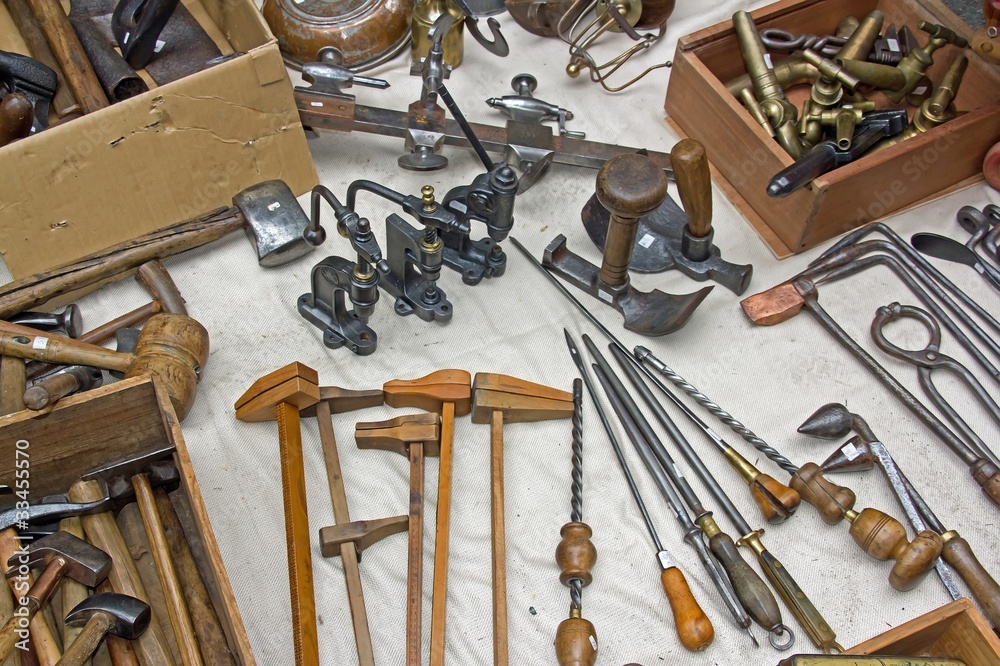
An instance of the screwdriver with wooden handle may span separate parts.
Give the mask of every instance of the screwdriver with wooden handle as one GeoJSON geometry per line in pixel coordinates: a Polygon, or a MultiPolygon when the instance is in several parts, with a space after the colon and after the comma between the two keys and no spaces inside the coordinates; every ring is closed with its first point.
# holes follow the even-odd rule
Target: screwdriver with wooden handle
{"type": "Polygon", "coordinates": [[[661,582],[673,612],[677,633],[684,647],[693,651],[705,649],[714,639],[714,629],[692,594],[683,573],[677,566],[671,555],[663,546],[653,524],[605,411],[598,398],[594,386],[576,346],[568,332],[564,330],[570,352],[606,432],[632,495],[635,500],[654,545],[658,562],[662,570],[661,582]]]}

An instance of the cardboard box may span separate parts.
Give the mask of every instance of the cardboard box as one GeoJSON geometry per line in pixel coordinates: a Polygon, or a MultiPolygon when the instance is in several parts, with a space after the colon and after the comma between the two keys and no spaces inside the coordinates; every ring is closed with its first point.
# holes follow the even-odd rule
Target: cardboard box
{"type": "MultiPolygon", "coordinates": [[[[975,52],[950,46],[937,51],[929,76],[935,82],[959,52],[968,56],[970,63],[954,105],[964,114],[924,134],[825,174],[786,199],[770,199],[765,192],[766,185],[778,171],[794,162],[727,90],[724,84],[745,72],[731,20],[681,38],[678,43],[665,103],[671,121],[682,133],[704,142],[717,181],[778,257],[800,252],[858,226],[981,180],[984,154],[996,140],[1000,121],[1000,69],[975,52]]],[[[916,28],[920,20],[946,25],[967,38],[972,30],[936,0],[782,0],[751,13],[759,29],[778,27],[795,33],[830,34],[845,15],[861,19],[876,8],[885,13],[885,24],[909,25],[923,45],[927,36],[916,28]]],[[[793,103],[800,102],[810,87],[802,85],[787,92],[793,103]]]]}
{"type": "Polygon", "coordinates": [[[868,655],[920,656],[959,659],[969,666],[1000,666],[1000,641],[985,618],[968,598],[962,598],[907,622],[846,651],[847,654],[868,655]]]}
{"type": "MultiPolygon", "coordinates": [[[[225,54],[240,53],[236,57],[112,106],[49,129],[0,149],[0,253],[15,279],[46,270],[142,234],[177,223],[222,206],[231,206],[233,194],[261,181],[283,178],[298,196],[316,184],[317,176],[293,99],[292,88],[276,42],[251,0],[185,0],[185,4],[225,54]]],[[[0,6],[0,49],[28,53],[4,6],[0,6]]]]}
{"type": "Polygon", "coordinates": [[[180,473],[180,486],[171,496],[213,604],[223,626],[229,648],[239,665],[248,666],[255,664],[249,642],[200,492],[177,418],[165,390],[147,376],[121,381],[63,399],[53,409],[42,412],[22,411],[0,418],[0,441],[4,453],[0,458],[0,478],[14,480],[24,473],[23,461],[28,461],[29,501],[56,494],[64,494],[81,475],[123,460],[157,452],[171,445],[175,447],[174,462],[180,473]]]}

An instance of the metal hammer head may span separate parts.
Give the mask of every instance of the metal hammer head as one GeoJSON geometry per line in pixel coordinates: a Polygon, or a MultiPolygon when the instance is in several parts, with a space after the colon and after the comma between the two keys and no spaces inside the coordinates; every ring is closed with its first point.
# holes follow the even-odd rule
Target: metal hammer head
{"type": "Polygon", "coordinates": [[[793,283],[787,282],[744,299],[740,304],[746,315],[755,325],[769,326],[779,324],[797,315],[805,303],[805,299],[793,283]]]}
{"type": "Polygon", "coordinates": [[[149,375],[159,380],[166,390],[177,413],[179,419],[183,420],[193,404],[201,373],[208,361],[209,349],[209,333],[198,321],[185,315],[162,313],[153,316],[146,322],[136,343],[135,358],[126,372],[126,378],[149,375]]]}
{"type": "Polygon", "coordinates": [[[141,636],[148,627],[151,619],[151,610],[147,603],[127,595],[115,593],[100,593],[87,598],[70,611],[65,618],[65,623],[72,626],[86,625],[95,615],[106,615],[113,621],[107,633],[128,640],[134,640],[141,636]]]}
{"type": "Polygon", "coordinates": [[[276,406],[281,403],[290,403],[296,405],[300,410],[312,406],[320,400],[320,390],[318,384],[318,373],[304,364],[295,362],[260,378],[237,400],[234,406],[237,419],[247,422],[258,422],[276,419],[276,406]]]}
{"type": "Polygon", "coordinates": [[[34,542],[28,547],[28,555],[14,554],[6,564],[15,572],[22,564],[31,567],[47,566],[57,558],[63,561],[63,575],[91,588],[96,587],[107,578],[113,563],[112,558],[105,552],[68,532],[59,531],[34,542]]]}
{"type": "Polygon", "coordinates": [[[384,384],[383,389],[386,404],[396,408],[411,407],[433,412],[441,413],[444,403],[454,404],[455,416],[463,416],[470,413],[472,393],[471,389],[472,377],[468,371],[457,369],[446,369],[431,373],[423,377],[411,380],[392,380],[384,384]]]}
{"type": "Polygon", "coordinates": [[[489,423],[494,412],[503,412],[504,423],[525,422],[570,418],[574,411],[573,397],[571,393],[506,375],[491,373],[477,373],[474,382],[471,414],[473,423],[489,423]]]}
{"type": "Polygon", "coordinates": [[[246,221],[245,231],[257,250],[259,264],[268,268],[285,264],[308,254],[316,245],[307,240],[307,232],[311,227],[310,220],[285,182],[280,180],[272,180],[257,184],[238,193],[233,200],[233,204],[243,215],[246,221]]]}
{"type": "Polygon", "coordinates": [[[438,456],[440,449],[440,417],[435,413],[423,413],[403,416],[380,422],[360,422],[356,424],[355,438],[358,449],[379,449],[395,452],[407,458],[410,443],[423,443],[425,456],[438,456]]]}

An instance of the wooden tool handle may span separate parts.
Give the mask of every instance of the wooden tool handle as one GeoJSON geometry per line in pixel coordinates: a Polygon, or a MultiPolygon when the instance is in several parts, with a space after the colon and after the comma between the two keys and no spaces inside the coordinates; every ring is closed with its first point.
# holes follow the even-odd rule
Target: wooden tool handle
{"type": "Polygon", "coordinates": [[[9,93],[0,104],[0,148],[14,141],[27,137],[30,133],[34,119],[34,108],[30,100],[25,96],[18,93],[9,93]]]}
{"type": "Polygon", "coordinates": [[[17,642],[19,637],[17,630],[17,626],[20,620],[16,617],[11,617],[0,630],[0,660],[4,660],[12,653],[14,646],[17,642]]]}
{"type": "Polygon", "coordinates": [[[786,486],[767,474],[759,474],[750,485],[751,494],[754,500],[758,505],[766,521],[770,524],[778,524],[783,522],[793,514],[800,503],[801,498],[798,492],[786,486]]]}
{"type": "Polygon", "coordinates": [[[132,480],[136,495],[136,501],[140,511],[152,554],[166,602],[167,610],[184,666],[199,666],[203,664],[197,643],[195,631],[178,576],[168,547],[164,530],[155,502],[153,491],[148,478],[145,474],[138,474],[132,480]]]}
{"type": "Polygon", "coordinates": [[[31,52],[32,57],[46,65],[56,73],[57,79],[57,85],[52,105],[56,115],[61,119],[81,112],[80,106],[66,84],[61,69],[40,27],[36,18],[25,0],[4,0],[7,8],[18,30],[31,52]]]}
{"type": "MultiPolygon", "coordinates": [[[[109,554],[115,563],[110,572],[108,581],[115,592],[135,597],[148,603],[149,597],[126,544],[112,514],[108,512],[81,517],[88,540],[94,545],[109,554]]],[[[143,663],[165,665],[175,664],[167,646],[167,642],[154,611],[149,628],[132,644],[143,663]]],[[[86,502],[98,500],[105,496],[98,481],[79,481],[70,486],[69,497],[72,502],[86,502]]]]}
{"type": "Polygon", "coordinates": [[[847,518],[851,520],[850,535],[859,546],[870,556],[879,560],[886,560],[895,559],[904,551],[908,544],[907,534],[905,529],[899,521],[881,511],[871,508],[865,508],[858,514],[848,513],[847,518]]]}
{"type": "Polygon", "coordinates": [[[24,392],[24,403],[27,408],[36,411],[41,410],[62,398],[75,392],[79,387],[79,378],[72,373],[61,373],[45,379],[35,384],[24,392]]]}
{"type": "Polygon", "coordinates": [[[454,422],[456,413],[455,402],[445,402],[442,406],[440,453],[434,560],[430,650],[430,666],[444,666],[447,587],[450,515],[451,511],[451,487],[453,456],[454,422]]]}
{"type": "Polygon", "coordinates": [[[3,355],[0,359],[0,415],[7,415],[24,409],[23,395],[25,391],[26,377],[26,368],[24,359],[3,355]]]}
{"type": "Polygon", "coordinates": [[[898,556],[889,576],[889,581],[893,588],[903,592],[914,588],[921,582],[934,567],[942,551],[943,543],[941,536],[931,530],[925,530],[917,535],[898,556]]]}
{"type": "MultiPolygon", "coordinates": [[[[42,613],[37,613],[29,620],[29,629],[32,641],[39,663],[43,666],[53,666],[60,660],[60,651],[52,630],[42,613]]],[[[0,561],[7,562],[22,550],[14,529],[10,529],[0,531],[0,561]]],[[[15,578],[11,578],[6,580],[14,593],[15,605],[19,603],[20,595],[27,590],[19,589],[23,582],[15,578]]],[[[26,579],[29,584],[33,582],[34,578],[30,573],[26,579]]]]}
{"type": "Polygon", "coordinates": [[[155,491],[156,506],[161,519],[173,562],[182,585],[200,646],[202,657],[207,666],[235,666],[235,660],[228,646],[225,633],[182,527],[180,520],[166,491],[161,488],[155,491]]]}
{"type": "Polygon", "coordinates": [[[944,534],[945,539],[941,557],[956,570],[969,588],[987,618],[994,627],[1000,626],[1000,586],[978,560],[967,541],[955,532],[948,532],[944,534]]]}
{"type": "Polygon", "coordinates": [[[58,0],[29,0],[32,9],[59,64],[68,86],[80,104],[84,113],[91,113],[110,105],[99,81],[94,72],[79,40],[58,0]]]}
{"type": "Polygon", "coordinates": [[[508,636],[506,582],[505,523],[503,459],[503,423],[504,413],[500,410],[495,410],[491,417],[491,515],[493,586],[492,590],[493,618],[494,666],[508,666],[508,636]]]}
{"type": "Polygon", "coordinates": [[[831,525],[836,524],[843,520],[845,511],[852,508],[856,500],[855,494],[849,488],[833,484],[823,476],[823,470],[816,464],[811,462],[802,465],[796,473],[792,475],[790,482],[791,488],[798,492],[801,499],[815,507],[820,514],[824,522],[831,525]]]}
{"type": "Polygon", "coordinates": [[[764,582],[740,555],[736,546],[731,537],[723,532],[718,532],[709,539],[709,547],[722,566],[730,580],[739,601],[753,620],[760,626],[769,631],[777,630],[782,624],[781,611],[774,596],[764,582]]]}
{"type": "Polygon", "coordinates": [[[584,618],[571,616],[560,623],[557,629],[555,644],[556,655],[559,666],[592,666],[596,661],[598,649],[596,631],[592,623],[584,618]]]}
{"type": "Polygon", "coordinates": [[[216,211],[165,229],[110,247],[66,265],[18,280],[0,288],[0,320],[22,311],[39,306],[56,297],[119,275],[154,259],[162,259],[206,244],[243,227],[245,220],[239,211],[233,208],[216,211]]]}
{"type": "MultiPolygon", "coordinates": [[[[61,582],[60,589],[61,608],[70,610],[89,596],[89,589],[84,585],[68,577],[61,582]]],[[[72,534],[82,540],[86,539],[81,519],[77,517],[71,517],[60,520],[59,529],[72,534]]],[[[63,622],[62,627],[62,646],[67,646],[71,644],[82,630],[82,627],[72,626],[63,622]]]]}
{"type": "Polygon", "coordinates": [[[187,315],[185,302],[172,278],[163,264],[160,260],[153,260],[138,267],[136,274],[136,279],[161,306],[164,312],[187,315]]]}
{"type": "Polygon", "coordinates": [[[662,571],[661,581],[672,610],[679,639],[683,646],[690,651],[701,651],[708,647],[714,640],[714,629],[710,621],[698,604],[692,593],[682,572],[675,566],[662,571]]]}
{"type": "Polygon", "coordinates": [[[408,448],[410,470],[408,549],[407,592],[406,641],[406,664],[421,664],[422,606],[423,517],[424,473],[424,448],[422,443],[411,443],[408,448]]]}
{"type": "Polygon", "coordinates": [[[90,618],[77,638],[65,651],[58,666],[81,666],[88,660],[104,638],[106,634],[114,625],[114,620],[109,613],[97,613],[90,618]]]}
{"type": "Polygon", "coordinates": [[[107,349],[52,334],[42,334],[35,330],[31,335],[11,331],[17,326],[6,322],[0,322],[0,354],[62,365],[83,365],[122,372],[126,372],[134,359],[134,355],[115,352],[107,349]]]}
{"type": "Polygon", "coordinates": [[[305,666],[319,666],[319,655],[315,600],[313,585],[304,465],[298,408],[291,403],[283,402],[276,406],[278,424],[283,497],[292,616],[292,623],[295,663],[305,666]]]}
{"type": "Polygon", "coordinates": [[[712,219],[712,196],[710,168],[704,146],[696,140],[687,138],[676,143],[671,151],[671,160],[680,199],[688,221],[688,229],[693,236],[700,238],[708,235],[711,229],[712,219]]]}

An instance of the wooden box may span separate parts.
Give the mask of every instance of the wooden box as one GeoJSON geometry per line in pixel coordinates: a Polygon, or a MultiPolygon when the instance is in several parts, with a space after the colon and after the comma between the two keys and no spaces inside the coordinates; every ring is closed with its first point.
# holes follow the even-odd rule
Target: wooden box
{"type": "MultiPolygon", "coordinates": [[[[984,154],[1000,137],[1000,68],[971,50],[947,46],[937,51],[929,76],[935,82],[959,52],[967,54],[970,63],[955,103],[957,110],[966,113],[922,135],[827,173],[785,199],[771,199],[764,190],[775,173],[794,162],[725,88],[725,83],[745,73],[732,22],[726,21],[679,39],[665,102],[670,121],[679,131],[704,143],[718,182],[779,258],[802,251],[853,228],[981,180],[984,154]]],[[[850,15],[862,19],[875,8],[885,13],[885,24],[908,25],[922,45],[928,36],[917,29],[920,20],[943,24],[968,38],[972,30],[936,0],[783,0],[751,12],[758,28],[777,27],[796,33],[830,34],[842,18],[850,15]]],[[[790,88],[787,95],[798,108],[810,89],[807,85],[790,88]]],[[[889,106],[886,99],[878,94],[879,107],[889,106]]]]}
{"type": "Polygon", "coordinates": [[[914,619],[847,650],[848,654],[918,656],[961,659],[967,666],[1000,666],[1000,641],[985,618],[968,599],[962,598],[914,619]]]}
{"type": "MultiPolygon", "coordinates": [[[[15,478],[23,479],[23,460],[27,460],[29,502],[37,501],[48,495],[64,494],[81,475],[119,461],[175,446],[174,462],[180,474],[180,487],[171,493],[171,501],[175,506],[201,574],[223,627],[230,652],[241,666],[255,665],[249,642],[188,455],[178,420],[165,390],[146,376],[111,384],[60,400],[53,409],[41,412],[22,411],[0,418],[0,480],[13,486],[15,478]]],[[[12,504],[16,497],[3,503],[12,504]]]]}

